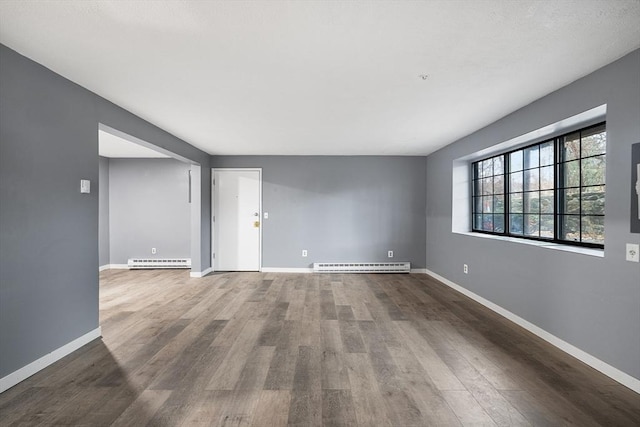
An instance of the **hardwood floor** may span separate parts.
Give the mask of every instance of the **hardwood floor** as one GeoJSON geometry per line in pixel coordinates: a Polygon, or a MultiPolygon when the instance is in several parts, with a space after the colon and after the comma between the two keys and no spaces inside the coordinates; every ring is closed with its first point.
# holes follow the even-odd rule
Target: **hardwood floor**
{"type": "Polygon", "coordinates": [[[424,275],[363,275],[224,273],[191,280],[187,271],[109,271],[101,273],[100,320],[104,336],[0,395],[0,425],[161,426],[315,426],[394,426],[519,425],[640,426],[640,396],[467,298],[424,275]]]}

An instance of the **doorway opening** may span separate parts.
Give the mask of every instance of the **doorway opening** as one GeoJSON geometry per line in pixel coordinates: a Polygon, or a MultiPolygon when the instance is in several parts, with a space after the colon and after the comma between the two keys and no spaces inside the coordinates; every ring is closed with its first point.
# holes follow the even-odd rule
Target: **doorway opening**
{"type": "Polygon", "coordinates": [[[200,185],[201,173],[200,165],[169,151],[100,123],[99,128],[99,265],[99,270],[128,268],[129,260],[169,260],[183,267],[191,267],[191,276],[201,277],[201,189],[200,185]]]}

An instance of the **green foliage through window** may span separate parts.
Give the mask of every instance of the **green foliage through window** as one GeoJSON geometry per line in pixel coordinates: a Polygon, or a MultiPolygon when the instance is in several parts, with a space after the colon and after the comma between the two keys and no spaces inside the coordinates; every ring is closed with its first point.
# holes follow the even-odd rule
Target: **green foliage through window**
{"type": "Polygon", "coordinates": [[[474,162],[472,166],[472,230],[480,232],[604,248],[605,183],[606,165],[606,123],[601,123],[533,145],[474,162]]]}

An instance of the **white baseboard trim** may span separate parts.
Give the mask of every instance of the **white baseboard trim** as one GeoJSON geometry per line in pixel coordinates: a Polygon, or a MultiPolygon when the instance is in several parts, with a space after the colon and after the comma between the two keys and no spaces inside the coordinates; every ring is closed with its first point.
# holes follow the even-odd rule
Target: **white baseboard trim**
{"type": "Polygon", "coordinates": [[[201,278],[207,275],[212,272],[213,272],[213,268],[211,267],[208,268],[201,272],[197,272],[191,271],[190,273],[190,277],[195,278],[201,278]]]}
{"type": "Polygon", "coordinates": [[[101,327],[99,327],[62,346],[6,376],[0,379],[0,394],[31,376],[92,341],[101,337],[101,327]]]}
{"type": "Polygon", "coordinates": [[[313,273],[313,268],[288,268],[268,267],[263,267],[260,272],[267,273],[313,273]]]}
{"type": "Polygon", "coordinates": [[[411,269],[410,272],[412,274],[427,274],[427,269],[423,268],[418,268],[416,269],[411,269]]]}
{"type": "Polygon", "coordinates": [[[128,264],[105,264],[107,265],[100,266],[99,269],[100,272],[105,270],[114,269],[129,269],[129,268],[128,264]]]}
{"type": "Polygon", "coordinates": [[[640,394],[640,380],[616,368],[563,340],[511,312],[492,302],[445,278],[425,268],[427,275],[431,276],[437,280],[472,299],[520,326],[558,348],[588,365],[623,385],[640,394]]]}

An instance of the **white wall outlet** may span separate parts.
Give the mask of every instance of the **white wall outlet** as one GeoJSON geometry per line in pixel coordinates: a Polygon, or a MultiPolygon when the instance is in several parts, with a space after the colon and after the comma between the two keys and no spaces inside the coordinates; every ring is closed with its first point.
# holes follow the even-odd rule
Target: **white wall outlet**
{"type": "Polygon", "coordinates": [[[157,249],[155,248],[151,248],[151,252],[152,254],[156,254],[157,253],[157,249]]]}
{"type": "Polygon", "coordinates": [[[394,256],[394,254],[392,250],[391,250],[389,251],[388,252],[388,258],[393,258],[394,256]]]}
{"type": "Polygon", "coordinates": [[[626,259],[627,261],[636,262],[640,262],[640,245],[636,244],[631,244],[627,243],[626,246],[626,259]]]}
{"type": "Polygon", "coordinates": [[[80,192],[82,193],[86,193],[86,194],[90,193],[90,181],[91,180],[81,179],[80,184],[80,192]]]}
{"type": "Polygon", "coordinates": [[[302,257],[307,257],[308,255],[308,251],[306,250],[302,250],[302,257]]]}
{"type": "Polygon", "coordinates": [[[463,270],[464,274],[468,274],[468,266],[467,264],[463,264],[463,270]]]}

